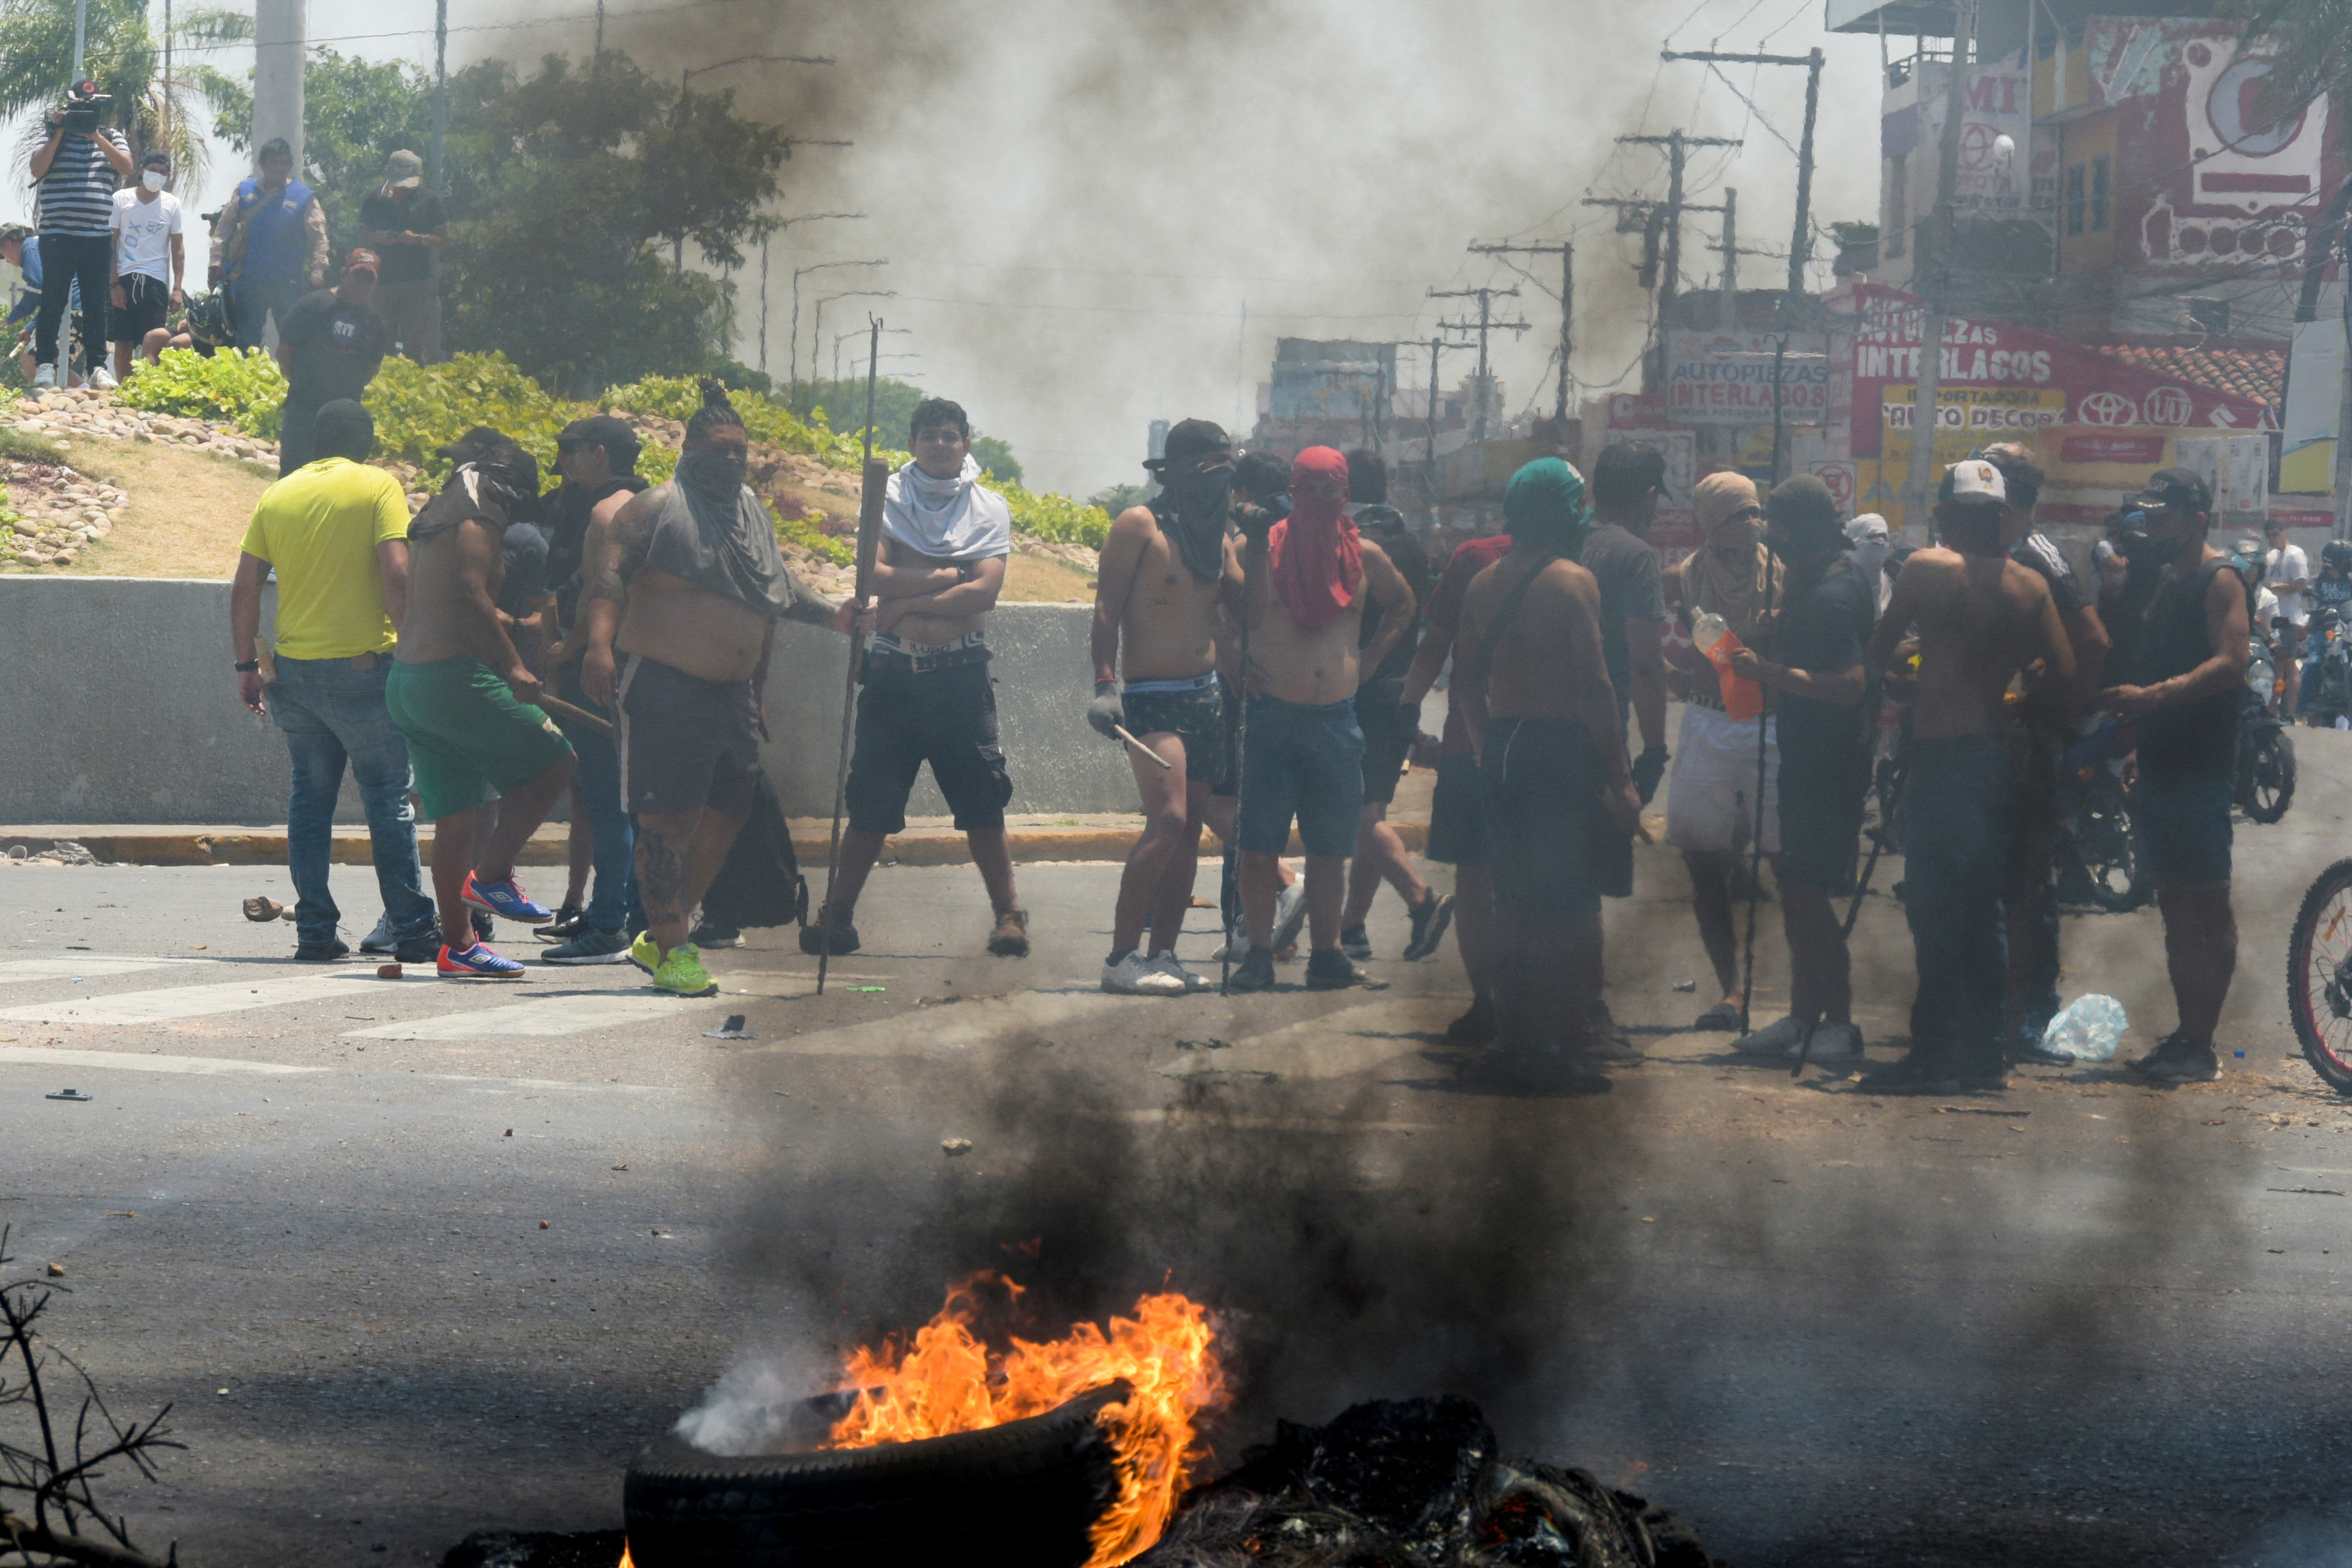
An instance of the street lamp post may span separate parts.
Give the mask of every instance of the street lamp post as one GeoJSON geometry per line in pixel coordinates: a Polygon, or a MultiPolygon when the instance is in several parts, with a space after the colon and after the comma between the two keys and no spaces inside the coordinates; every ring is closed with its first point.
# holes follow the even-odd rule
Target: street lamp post
{"type": "Polygon", "coordinates": [[[818,348],[822,341],[822,312],[825,304],[846,298],[896,297],[896,290],[858,289],[839,292],[835,294],[823,297],[814,301],[814,308],[812,340],[812,372],[815,371],[818,348]]]}
{"type": "MultiPolygon", "coordinates": [[[[887,266],[887,258],[869,260],[845,260],[816,263],[795,270],[793,275],[793,298],[791,329],[791,370],[789,374],[789,385],[798,385],[797,359],[797,329],[800,303],[800,281],[802,278],[816,271],[845,267],[887,266]]],[[[814,358],[814,350],[813,345],[813,363],[814,358]]]]}
{"type": "Polygon", "coordinates": [[[779,220],[762,232],[761,238],[762,267],[760,297],[760,332],[759,368],[763,374],[768,371],[766,357],[770,334],[768,317],[768,287],[770,272],[769,249],[772,236],[796,223],[812,221],[865,219],[865,214],[821,213],[805,215],[779,220]]]}

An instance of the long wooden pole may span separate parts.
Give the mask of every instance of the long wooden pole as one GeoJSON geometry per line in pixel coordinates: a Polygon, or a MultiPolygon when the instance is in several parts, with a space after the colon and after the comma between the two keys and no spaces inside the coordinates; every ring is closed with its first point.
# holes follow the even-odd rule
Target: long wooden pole
{"type": "Polygon", "coordinates": [[[882,324],[879,318],[871,319],[867,403],[864,434],[864,466],[849,647],[842,715],[824,899],[818,916],[820,942],[816,994],[823,995],[829,963],[834,889],[838,871],[843,815],[864,648],[863,633],[856,621],[868,602],[878,543],[885,493],[889,474],[887,463],[872,456],[876,396],[876,361],[882,324]]]}

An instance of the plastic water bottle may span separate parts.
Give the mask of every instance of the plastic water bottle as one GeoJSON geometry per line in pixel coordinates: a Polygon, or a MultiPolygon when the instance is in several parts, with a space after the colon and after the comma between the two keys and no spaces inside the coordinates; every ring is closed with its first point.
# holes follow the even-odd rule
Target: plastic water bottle
{"type": "Polygon", "coordinates": [[[2125,1009],[2118,1000],[2104,994],[2084,994],[2066,1006],[2047,1026],[2042,1043],[2045,1049],[2083,1061],[2108,1061],[2115,1058],[2127,1026],[2125,1009]]]}
{"type": "Polygon", "coordinates": [[[1761,686],[1733,674],[1731,656],[1745,646],[1718,614],[1705,610],[1694,620],[1692,644],[1714,665],[1718,673],[1719,689],[1728,717],[1741,721],[1756,718],[1763,710],[1761,686]]]}

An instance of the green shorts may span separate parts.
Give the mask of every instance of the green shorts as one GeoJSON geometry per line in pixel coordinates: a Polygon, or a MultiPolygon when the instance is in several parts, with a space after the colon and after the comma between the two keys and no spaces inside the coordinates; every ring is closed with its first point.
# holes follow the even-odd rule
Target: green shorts
{"type": "Polygon", "coordinates": [[[425,819],[436,822],[480,805],[489,789],[506,795],[573,755],[571,745],[540,708],[518,701],[508,684],[478,658],[466,656],[416,664],[394,662],[385,689],[386,710],[406,741],[425,819]]]}

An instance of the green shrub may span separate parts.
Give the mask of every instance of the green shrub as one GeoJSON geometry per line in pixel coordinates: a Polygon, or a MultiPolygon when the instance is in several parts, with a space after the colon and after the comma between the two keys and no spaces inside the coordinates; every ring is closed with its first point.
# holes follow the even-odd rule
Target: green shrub
{"type": "Polygon", "coordinates": [[[165,350],[158,363],[142,369],[121,390],[120,400],[142,411],[226,422],[253,436],[276,440],[286,387],[277,363],[266,351],[222,350],[207,359],[190,350],[165,350]]]}

